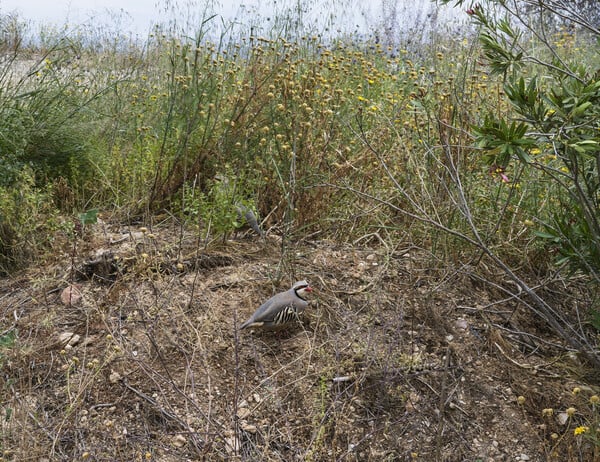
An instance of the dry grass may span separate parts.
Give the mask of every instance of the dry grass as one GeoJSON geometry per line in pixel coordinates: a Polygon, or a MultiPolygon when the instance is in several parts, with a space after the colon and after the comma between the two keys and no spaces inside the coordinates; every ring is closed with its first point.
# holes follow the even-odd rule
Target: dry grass
{"type": "Polygon", "coordinates": [[[282,250],[281,242],[274,236],[263,242],[246,239],[231,241],[223,248],[199,246],[195,237],[166,226],[146,233],[97,224],[79,243],[75,253],[66,242],[62,259],[1,282],[2,333],[17,331],[15,342],[2,350],[2,460],[250,460],[273,461],[306,460],[421,460],[426,461],[513,460],[525,453],[532,460],[592,460],[592,450],[566,430],[556,459],[551,458],[552,441],[548,425],[542,429],[541,408],[567,406],[560,398],[564,391],[584,383],[575,373],[576,360],[559,357],[541,326],[527,325],[527,339],[537,345],[534,351],[519,344],[524,334],[508,328],[507,318],[530,322],[513,301],[491,305],[498,295],[480,288],[466,275],[442,275],[427,271],[422,252],[408,247],[367,249],[320,242],[299,242],[282,250]],[[236,327],[264,299],[299,278],[307,278],[317,290],[303,323],[283,333],[237,332],[236,327]],[[61,291],[75,278],[70,263],[93,277],[76,281],[84,298],[74,306],[65,306],[60,299],[61,291]],[[88,262],[109,251],[111,256],[102,271],[88,262]],[[60,336],[68,331],[80,337],[70,348],[60,336]],[[516,404],[519,394],[528,398],[524,406],[516,404]]]}

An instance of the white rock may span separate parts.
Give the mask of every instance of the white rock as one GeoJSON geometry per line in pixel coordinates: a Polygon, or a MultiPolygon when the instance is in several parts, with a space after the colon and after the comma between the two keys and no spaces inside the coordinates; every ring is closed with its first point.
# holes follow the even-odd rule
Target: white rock
{"type": "Polygon", "coordinates": [[[463,330],[465,330],[468,328],[468,324],[466,320],[462,319],[457,319],[455,323],[456,328],[463,330]]]}
{"type": "Polygon", "coordinates": [[[62,343],[67,343],[71,338],[74,335],[73,332],[64,332],[60,334],[59,335],[59,341],[62,343]]]}
{"type": "Polygon", "coordinates": [[[250,410],[247,408],[239,408],[237,414],[238,418],[240,419],[244,419],[250,415],[250,410]]]}
{"type": "Polygon", "coordinates": [[[186,438],[182,435],[180,434],[173,436],[172,442],[173,446],[179,448],[185,445],[187,442],[186,438]]]}
{"type": "Polygon", "coordinates": [[[118,372],[112,371],[110,375],[109,376],[109,381],[114,384],[115,383],[119,382],[121,378],[121,376],[118,372]]]}
{"type": "Polygon", "coordinates": [[[567,414],[568,413],[562,412],[557,415],[557,419],[560,425],[565,425],[567,422],[569,418],[567,414]]]}
{"type": "Polygon", "coordinates": [[[254,425],[243,422],[241,425],[241,429],[246,432],[254,434],[257,432],[257,427],[254,425]]]}
{"type": "Polygon", "coordinates": [[[81,337],[77,334],[75,334],[72,332],[64,332],[59,335],[59,341],[69,347],[72,347],[79,343],[81,337]]]}

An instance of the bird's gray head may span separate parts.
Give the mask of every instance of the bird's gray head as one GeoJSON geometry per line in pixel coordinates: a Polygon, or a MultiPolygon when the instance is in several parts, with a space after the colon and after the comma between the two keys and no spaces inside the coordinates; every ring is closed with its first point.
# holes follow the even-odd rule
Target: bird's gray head
{"type": "Polygon", "coordinates": [[[313,289],[310,286],[306,280],[302,280],[295,283],[292,287],[297,296],[303,299],[304,299],[306,294],[312,292],[313,289]]]}

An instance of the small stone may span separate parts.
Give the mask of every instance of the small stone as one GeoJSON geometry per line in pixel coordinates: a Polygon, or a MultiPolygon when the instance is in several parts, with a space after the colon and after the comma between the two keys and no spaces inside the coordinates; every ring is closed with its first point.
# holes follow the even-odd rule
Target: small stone
{"type": "Polygon", "coordinates": [[[260,403],[262,400],[259,394],[258,393],[254,393],[253,396],[253,398],[256,403],[260,403]]]}
{"type": "Polygon", "coordinates": [[[465,330],[468,328],[468,324],[466,320],[462,319],[457,319],[455,323],[456,328],[458,329],[465,330]]]}
{"type": "Polygon", "coordinates": [[[180,434],[178,434],[173,437],[172,442],[173,446],[174,446],[178,448],[183,447],[187,442],[186,438],[182,435],[180,434]]]}
{"type": "Polygon", "coordinates": [[[257,427],[254,425],[243,422],[241,426],[241,429],[246,432],[254,434],[257,432],[257,427]]]}
{"type": "Polygon", "coordinates": [[[244,419],[250,415],[250,410],[247,408],[239,408],[237,414],[238,418],[240,419],[244,419]]]}
{"type": "Polygon", "coordinates": [[[82,298],[82,294],[78,287],[74,285],[70,285],[63,290],[61,294],[61,299],[62,303],[66,306],[76,306],[80,303],[82,298]]]}
{"type": "Polygon", "coordinates": [[[63,333],[59,335],[59,341],[62,343],[66,344],[66,346],[71,348],[77,344],[78,343],[79,343],[81,337],[77,334],[75,334],[72,332],[63,332],[63,333]]]}
{"type": "Polygon", "coordinates": [[[109,381],[114,384],[115,383],[119,382],[121,380],[121,376],[118,372],[112,371],[110,375],[109,376],[109,381]]]}
{"type": "Polygon", "coordinates": [[[61,343],[67,343],[73,335],[73,333],[71,332],[64,332],[59,335],[59,339],[61,343]]]}
{"type": "Polygon", "coordinates": [[[530,458],[526,453],[525,455],[524,453],[520,455],[520,460],[522,461],[526,461],[530,460],[530,458]]]}

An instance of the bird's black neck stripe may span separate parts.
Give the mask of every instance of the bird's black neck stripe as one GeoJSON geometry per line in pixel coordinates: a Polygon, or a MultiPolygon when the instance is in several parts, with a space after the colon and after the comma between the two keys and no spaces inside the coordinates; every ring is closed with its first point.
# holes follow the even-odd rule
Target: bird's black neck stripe
{"type": "Polygon", "coordinates": [[[294,289],[295,295],[302,300],[306,301],[306,299],[299,294],[298,291],[299,290],[304,288],[307,286],[304,286],[294,289]]]}

